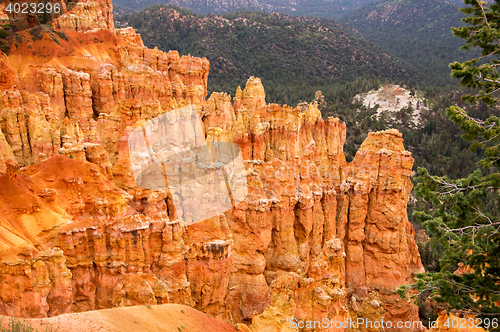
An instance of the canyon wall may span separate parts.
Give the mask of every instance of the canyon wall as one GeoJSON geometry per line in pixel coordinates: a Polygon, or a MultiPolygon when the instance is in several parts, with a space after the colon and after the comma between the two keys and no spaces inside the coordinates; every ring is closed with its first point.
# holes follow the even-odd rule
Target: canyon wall
{"type": "MultiPolygon", "coordinates": [[[[323,119],[316,103],[293,106],[266,104],[264,88],[258,78],[249,78],[243,90],[239,88],[233,97],[220,92],[207,97],[208,60],[145,48],[134,29],[113,29],[110,1],[86,1],[53,21],[53,29],[41,26],[39,38],[32,38],[28,29],[17,33],[22,42],[12,43],[9,54],[0,53],[0,251],[0,314],[22,317],[46,317],[66,313],[140,304],[178,303],[188,305],[247,331],[292,331],[290,319],[344,321],[362,318],[374,321],[418,321],[418,308],[395,293],[399,285],[411,282],[414,274],[423,271],[412,227],[407,218],[406,207],[412,185],[409,177],[414,159],[404,149],[402,136],[396,129],[369,134],[351,163],[346,162],[343,151],[347,127],[336,118],[323,119]],[[132,130],[150,118],[190,104],[199,112],[207,142],[233,142],[240,147],[245,163],[248,188],[247,199],[222,214],[190,226],[175,214],[168,190],[137,188],[131,168],[127,137],[132,130]]],[[[353,327],[328,327],[307,330],[354,331],[353,327]]],[[[385,331],[416,331],[420,329],[394,328],[385,331]]]]}

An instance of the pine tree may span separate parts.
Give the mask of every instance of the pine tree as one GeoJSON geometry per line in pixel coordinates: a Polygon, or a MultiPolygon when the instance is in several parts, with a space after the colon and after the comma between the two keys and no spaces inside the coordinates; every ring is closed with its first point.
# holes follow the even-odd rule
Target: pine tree
{"type": "MultiPolygon", "coordinates": [[[[452,180],[448,177],[431,176],[425,168],[418,168],[418,184],[416,188],[416,195],[433,205],[429,212],[418,211],[413,214],[421,219],[431,235],[441,243],[445,250],[440,261],[441,271],[416,275],[416,284],[400,287],[399,294],[405,296],[411,289],[414,298],[430,293],[430,298],[438,302],[447,304],[449,312],[474,314],[483,322],[483,326],[490,331],[500,331],[500,201],[498,193],[500,186],[500,117],[493,115],[484,121],[470,116],[463,108],[452,106],[446,109],[449,119],[459,125],[464,133],[462,137],[473,142],[471,149],[482,148],[486,157],[478,163],[478,169],[465,178],[452,180]]],[[[465,26],[452,29],[455,35],[466,40],[464,49],[479,48],[482,55],[463,63],[455,62],[450,65],[453,77],[461,80],[461,85],[473,89],[476,93],[465,95],[461,99],[474,104],[480,101],[497,110],[499,105],[500,77],[498,72],[500,48],[500,7],[497,1],[489,6],[486,2],[474,0],[463,0],[467,7],[460,10],[469,16],[463,19],[465,26]]]]}

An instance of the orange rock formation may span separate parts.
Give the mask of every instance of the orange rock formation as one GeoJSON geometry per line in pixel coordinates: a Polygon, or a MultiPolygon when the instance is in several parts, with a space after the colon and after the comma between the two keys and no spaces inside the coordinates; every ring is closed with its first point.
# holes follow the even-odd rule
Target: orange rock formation
{"type": "MultiPolygon", "coordinates": [[[[146,305],[123,308],[118,308],[87,312],[66,314],[55,317],[39,319],[31,319],[21,320],[21,322],[34,328],[38,331],[47,331],[50,327],[53,331],[64,332],[84,332],[93,331],[126,332],[148,331],[163,332],[181,331],[196,332],[237,332],[238,330],[228,324],[208,316],[192,308],[186,306],[175,304],[167,304],[163,305],[151,306],[146,305]]],[[[11,317],[0,317],[3,328],[8,328],[11,317]]]]}
{"type": "MultiPolygon", "coordinates": [[[[365,319],[393,321],[418,321],[417,307],[395,295],[395,289],[423,270],[406,210],[411,184],[409,177],[414,159],[404,150],[402,135],[395,130],[369,134],[353,161],[347,165],[343,152],[347,127],[336,118],[323,119],[315,103],[294,108],[265,103],[265,91],[259,79],[251,77],[243,90],[238,89],[233,100],[225,93],[214,93],[206,101],[209,60],[146,48],[133,29],[113,29],[110,1],[88,1],[80,1],[74,10],[54,20],[53,27],[64,31],[68,39],[58,37],[49,28],[42,28],[42,38],[30,38],[27,31],[19,33],[24,42],[12,45],[9,55],[0,53],[0,174],[0,251],[0,314],[21,317],[45,317],[68,313],[142,304],[182,303],[249,331],[290,331],[290,318],[305,321],[365,319]],[[246,163],[249,194],[245,201],[223,214],[190,226],[172,214],[172,202],[165,190],[148,190],[136,187],[131,169],[126,136],[137,123],[185,105],[195,105],[202,117],[207,141],[229,140],[239,145],[246,163]]],[[[405,328],[385,331],[409,331],[405,328]]]]}

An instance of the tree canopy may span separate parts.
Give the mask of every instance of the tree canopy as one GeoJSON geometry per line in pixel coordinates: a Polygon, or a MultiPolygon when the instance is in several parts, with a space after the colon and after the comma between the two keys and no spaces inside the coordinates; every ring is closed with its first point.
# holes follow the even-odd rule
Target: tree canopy
{"type": "Polygon", "coordinates": [[[464,133],[462,137],[472,142],[471,149],[484,148],[484,158],[478,162],[478,169],[464,178],[453,180],[446,176],[433,176],[424,168],[418,168],[418,184],[416,188],[416,194],[431,204],[431,208],[428,212],[418,211],[414,212],[415,216],[421,219],[429,232],[446,250],[440,260],[441,271],[416,275],[416,284],[401,287],[399,291],[402,296],[410,292],[415,299],[427,293],[432,300],[447,305],[447,311],[460,314],[474,314],[481,320],[484,328],[490,331],[500,331],[500,220],[499,216],[500,202],[499,196],[500,180],[500,119],[497,115],[500,95],[500,77],[498,72],[500,47],[500,7],[497,1],[492,4],[476,0],[464,0],[466,7],[460,10],[469,16],[462,20],[467,24],[463,27],[453,28],[453,33],[467,42],[463,49],[470,50],[477,47],[481,52],[479,56],[462,63],[456,62],[450,64],[452,76],[460,80],[462,86],[474,89],[472,93],[462,96],[462,100],[472,103],[482,102],[495,109],[493,115],[483,121],[468,114],[463,108],[452,106],[446,109],[448,118],[459,126],[464,133]]]}

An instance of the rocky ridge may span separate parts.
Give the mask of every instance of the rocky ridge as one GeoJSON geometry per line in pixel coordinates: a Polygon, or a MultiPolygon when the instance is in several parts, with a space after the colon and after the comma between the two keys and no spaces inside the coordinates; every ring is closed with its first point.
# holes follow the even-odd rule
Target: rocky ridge
{"type": "Polygon", "coordinates": [[[315,103],[293,106],[266,104],[264,89],[259,79],[250,77],[244,89],[239,89],[232,101],[228,94],[214,93],[207,99],[208,60],[145,48],[134,29],[113,29],[109,2],[85,0],[73,11],[59,17],[53,27],[68,37],[58,39],[49,28],[41,28],[41,38],[30,38],[27,31],[19,33],[23,41],[0,57],[0,216],[2,231],[0,238],[0,314],[21,317],[44,317],[76,312],[143,304],[178,303],[188,305],[247,331],[290,331],[289,319],[317,320],[325,318],[341,321],[359,318],[390,321],[418,321],[418,307],[397,297],[395,289],[423,270],[411,226],[405,212],[411,187],[410,176],[413,159],[404,149],[402,135],[395,130],[369,134],[353,161],[347,165],[342,149],[347,129],[337,118],[323,119],[315,103]],[[227,212],[190,226],[172,212],[172,200],[165,190],[147,190],[135,186],[128,153],[127,136],[134,127],[148,119],[186,105],[195,105],[202,119],[207,142],[227,141],[239,144],[245,161],[249,194],[245,200],[227,212]],[[95,24],[96,11],[108,13],[107,19],[95,24]]]}
{"type": "Polygon", "coordinates": [[[347,3],[341,0],[297,0],[293,1],[287,0],[254,0],[224,1],[216,0],[209,1],[201,0],[167,0],[159,2],[148,0],[119,0],[115,2],[118,6],[136,10],[140,10],[152,5],[160,3],[175,5],[192,10],[200,14],[213,13],[221,13],[245,10],[273,12],[278,12],[293,15],[325,17],[332,19],[340,17],[342,15],[373,1],[374,0],[357,0],[347,3]]]}

